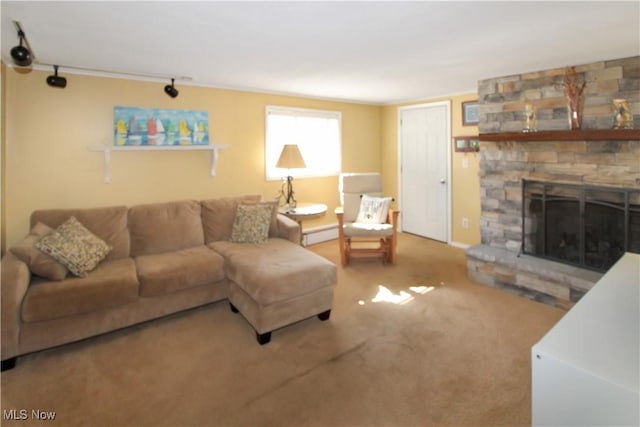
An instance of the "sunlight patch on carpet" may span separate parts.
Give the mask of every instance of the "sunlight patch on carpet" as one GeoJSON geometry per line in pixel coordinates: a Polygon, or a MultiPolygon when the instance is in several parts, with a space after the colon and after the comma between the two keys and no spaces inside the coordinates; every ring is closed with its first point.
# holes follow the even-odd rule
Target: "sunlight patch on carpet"
{"type": "Polygon", "coordinates": [[[420,294],[425,294],[435,289],[433,286],[412,286],[408,288],[413,292],[420,294]]]}
{"type": "MultiPolygon", "coordinates": [[[[376,303],[390,303],[398,305],[402,305],[412,301],[415,297],[405,290],[401,290],[396,294],[386,287],[382,285],[378,285],[378,292],[375,297],[371,299],[371,302],[376,303]]],[[[435,289],[433,286],[425,286],[418,285],[414,286],[410,286],[408,290],[416,294],[423,295],[435,289]]],[[[365,305],[365,300],[359,300],[358,305],[365,305]]]]}

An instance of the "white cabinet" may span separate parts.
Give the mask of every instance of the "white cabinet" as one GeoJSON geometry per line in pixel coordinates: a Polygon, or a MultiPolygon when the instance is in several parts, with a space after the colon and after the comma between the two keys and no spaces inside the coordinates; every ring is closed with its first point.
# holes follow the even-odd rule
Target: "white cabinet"
{"type": "Polygon", "coordinates": [[[532,348],[532,422],[533,426],[554,425],[588,426],[592,425],[605,426],[640,426],[640,255],[627,253],[618,261],[570,311],[532,348]]]}

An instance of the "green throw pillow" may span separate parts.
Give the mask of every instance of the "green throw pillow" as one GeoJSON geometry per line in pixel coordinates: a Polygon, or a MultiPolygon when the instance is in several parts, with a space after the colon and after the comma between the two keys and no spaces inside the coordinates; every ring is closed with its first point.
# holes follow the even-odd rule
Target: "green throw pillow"
{"type": "Polygon", "coordinates": [[[237,208],[232,231],[231,241],[238,243],[263,243],[267,241],[273,212],[273,207],[266,204],[240,204],[237,208]]]}
{"type": "Polygon", "coordinates": [[[108,254],[113,248],[85,228],[76,218],[72,216],[54,231],[36,243],[36,247],[52,257],[65,266],[76,276],[82,277],[95,268],[108,254]]]}

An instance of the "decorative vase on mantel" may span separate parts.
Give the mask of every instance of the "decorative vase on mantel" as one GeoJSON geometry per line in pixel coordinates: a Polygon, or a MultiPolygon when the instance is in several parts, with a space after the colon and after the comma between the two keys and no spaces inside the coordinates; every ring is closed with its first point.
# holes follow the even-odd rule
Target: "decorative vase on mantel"
{"type": "Polygon", "coordinates": [[[584,97],[581,94],[579,97],[573,98],[568,99],[568,110],[569,130],[577,130],[581,129],[582,123],[582,114],[584,97]]]}
{"type": "Polygon", "coordinates": [[[572,130],[576,130],[581,129],[582,121],[582,112],[584,99],[583,94],[586,85],[586,81],[581,77],[579,76],[574,67],[568,67],[565,72],[564,82],[563,83],[565,95],[567,97],[568,107],[568,112],[569,128],[572,130]]]}

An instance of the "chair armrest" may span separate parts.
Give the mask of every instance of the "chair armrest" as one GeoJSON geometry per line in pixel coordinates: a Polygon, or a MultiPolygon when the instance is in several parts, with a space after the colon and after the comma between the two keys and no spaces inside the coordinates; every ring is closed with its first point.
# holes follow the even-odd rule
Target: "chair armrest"
{"type": "Polygon", "coordinates": [[[343,207],[339,207],[335,208],[334,212],[337,218],[339,227],[342,228],[342,227],[344,223],[344,211],[343,207]]]}
{"type": "Polygon", "coordinates": [[[394,232],[394,234],[397,227],[399,212],[398,210],[390,209],[389,208],[387,222],[393,226],[394,232]]]}
{"type": "Polygon", "coordinates": [[[21,316],[20,310],[31,279],[31,273],[27,264],[21,261],[11,253],[9,251],[2,259],[1,263],[0,292],[1,314],[0,320],[1,324],[1,345],[0,354],[1,360],[6,360],[18,355],[18,351],[21,316]]]}
{"type": "Polygon", "coordinates": [[[300,244],[301,240],[301,232],[300,225],[295,221],[289,218],[282,214],[278,213],[277,217],[278,225],[278,237],[285,239],[297,244],[300,244]]]}

